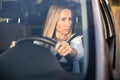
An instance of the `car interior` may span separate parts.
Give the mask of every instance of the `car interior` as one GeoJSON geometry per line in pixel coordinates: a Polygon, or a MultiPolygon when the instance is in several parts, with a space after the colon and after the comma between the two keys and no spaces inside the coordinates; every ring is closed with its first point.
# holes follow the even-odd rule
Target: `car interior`
{"type": "MultiPolygon", "coordinates": [[[[0,80],[90,80],[96,80],[98,76],[96,77],[97,70],[96,66],[97,64],[97,60],[95,51],[96,47],[95,40],[95,32],[92,26],[97,27],[93,25],[95,25],[93,17],[94,17],[93,12],[91,11],[93,7],[91,3],[89,2],[93,0],[86,0],[87,3],[85,4],[81,4],[77,2],[78,0],[1,0],[0,5],[0,58],[0,70],[0,80]],[[41,42],[46,43],[52,46],[55,46],[56,42],[53,40],[49,38],[43,37],[42,35],[45,19],[46,21],[46,16],[51,5],[56,3],[60,3],[62,2],[66,2],[71,6],[74,11],[75,15],[74,21],[75,21],[73,32],[77,33],[81,35],[84,35],[83,40],[83,45],[85,49],[86,56],[88,56],[84,58],[84,63],[83,61],[79,62],[80,67],[81,71],[79,74],[75,74],[70,72],[66,72],[63,68],[59,63],[58,59],[51,53],[49,49],[39,44],[35,44],[34,41],[38,41],[41,42]],[[10,46],[12,41],[16,41],[16,46],[12,48],[10,48],[10,46]],[[89,11],[89,15],[85,14],[89,11]],[[88,34],[87,32],[88,29],[88,34]],[[87,57],[89,56],[90,58],[87,57]]],[[[117,55],[119,54],[114,54],[116,50],[116,34],[114,31],[114,23],[112,23],[111,14],[109,14],[109,10],[107,5],[102,3],[104,0],[99,0],[100,3],[99,3],[103,21],[103,30],[105,41],[105,52],[110,54],[104,54],[106,58],[106,62],[108,61],[109,64],[106,64],[108,69],[106,71],[108,70],[108,74],[105,74],[110,78],[106,80],[113,80],[114,76],[115,80],[120,79],[119,74],[120,76],[120,72],[115,71],[115,73],[112,71],[117,69],[118,64],[117,61],[117,55]]],[[[85,0],[80,0],[82,2],[84,3],[85,0]]]]}
{"type": "MultiPolygon", "coordinates": [[[[34,9],[30,11],[34,11],[33,12],[28,11],[24,5],[20,4],[20,2],[23,3],[20,1],[3,1],[2,4],[2,9],[0,11],[0,18],[4,19],[4,20],[0,22],[1,29],[0,30],[0,34],[1,32],[0,37],[1,37],[0,40],[1,42],[0,43],[2,46],[0,48],[0,52],[4,51],[5,49],[9,48],[9,46],[11,43],[11,41],[16,41],[18,39],[29,36],[41,36],[42,34],[43,28],[47,13],[49,8],[52,3],[48,2],[47,4],[46,1],[43,0],[41,3],[41,5],[37,4],[32,8],[34,9]],[[43,7],[47,9],[45,9],[43,11],[43,7]]],[[[74,32],[76,32],[80,34],[82,34],[82,28],[83,27],[77,27],[81,25],[82,26],[81,19],[80,13],[81,15],[81,13],[79,9],[80,9],[80,5],[76,3],[72,4],[71,2],[70,4],[71,6],[75,6],[76,14],[75,12],[76,17],[75,21],[76,21],[74,25],[75,25],[74,28],[74,32]]],[[[55,3],[54,0],[53,3],[55,3]]],[[[29,5],[28,6],[29,8],[29,5]]]]}
{"type": "MultiPolygon", "coordinates": [[[[0,22],[0,45],[0,54],[5,56],[0,58],[0,61],[2,61],[2,63],[8,64],[12,64],[14,65],[5,66],[4,64],[0,66],[2,67],[0,70],[3,73],[0,73],[0,78],[3,80],[15,79],[16,80],[22,79],[23,80],[31,80],[36,78],[36,80],[38,79],[47,80],[70,80],[82,79],[82,77],[78,74],[69,73],[64,70],[63,69],[60,65],[58,61],[51,53],[50,51],[42,46],[30,43],[34,40],[39,40],[46,43],[46,42],[53,45],[53,42],[55,46],[55,44],[52,40],[44,38],[41,37],[45,19],[49,8],[51,4],[50,2],[46,3],[45,0],[40,4],[42,5],[35,5],[35,7],[33,8],[31,8],[33,12],[30,13],[30,9],[29,8],[29,12],[24,5],[20,4],[21,1],[3,1],[2,4],[2,8],[0,11],[0,18],[2,18],[4,20],[0,22]],[[16,43],[16,46],[12,48],[9,48],[12,41],[16,41],[18,40],[18,43],[16,43]],[[19,40],[19,39],[24,38],[24,40],[20,40],[20,41],[19,40]],[[44,6],[46,9],[43,10],[44,6]],[[48,54],[43,54],[43,53],[47,53],[48,54]],[[17,64],[20,63],[19,65],[17,64]],[[29,38],[30,36],[30,40],[29,38]],[[46,59],[47,57],[47,61],[46,59]],[[9,66],[9,70],[8,68],[9,66]]],[[[80,12],[81,11],[77,10],[76,14],[74,32],[79,32],[79,34],[82,34],[82,30],[81,27],[76,27],[81,25],[81,19],[80,12]]],[[[74,3],[74,4],[70,2],[71,7],[72,6],[76,4],[78,3],[74,3]]],[[[80,7],[79,4],[77,4],[75,9],[79,7],[80,7]]],[[[80,62],[81,64],[82,67],[82,62],[80,62]]]]}

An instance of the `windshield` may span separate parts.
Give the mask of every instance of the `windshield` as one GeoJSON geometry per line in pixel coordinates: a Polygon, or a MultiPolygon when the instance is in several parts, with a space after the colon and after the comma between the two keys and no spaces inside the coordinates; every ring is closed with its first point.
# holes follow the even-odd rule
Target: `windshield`
{"type": "MultiPolygon", "coordinates": [[[[35,36],[39,37],[42,36],[51,38],[56,41],[60,41],[60,42],[64,41],[64,42],[59,44],[58,43],[57,48],[54,49],[54,47],[50,48],[50,52],[54,54],[57,53],[63,56],[59,61],[62,62],[66,62],[66,61],[63,57],[64,57],[69,53],[76,53],[74,54],[70,54],[71,59],[72,57],[73,62],[73,66],[71,72],[79,74],[85,74],[87,69],[88,53],[89,50],[88,49],[88,25],[87,5],[86,0],[1,0],[3,1],[0,0],[0,5],[1,3],[0,10],[0,25],[2,25],[4,29],[8,29],[8,27],[12,29],[14,31],[10,32],[7,32],[10,30],[7,30],[6,34],[7,34],[4,38],[3,35],[0,35],[0,37],[2,37],[1,43],[0,45],[2,45],[0,48],[1,52],[4,51],[9,48],[10,45],[12,41],[16,41],[21,38],[31,36],[35,36]],[[22,35],[18,36],[19,32],[21,28],[21,24],[22,25],[22,30],[20,31],[24,31],[22,35]],[[67,50],[59,50],[63,48],[59,48],[62,46],[67,50]],[[67,46],[68,44],[66,43],[65,42],[69,42],[69,46],[67,46]],[[11,36],[8,38],[7,39],[7,35],[11,36]],[[73,36],[77,34],[77,36],[73,37],[73,36]],[[16,37],[12,39],[10,37],[16,37]],[[63,46],[63,43],[67,45],[63,46]],[[67,53],[63,55],[64,52],[66,52],[67,53]],[[19,29],[17,31],[16,27],[19,29]],[[62,38],[61,38],[58,36],[62,36],[62,38]],[[24,29],[23,27],[24,25],[25,27],[24,29]],[[14,25],[16,26],[15,28],[14,25]],[[7,24],[7,28],[6,26],[7,24]],[[5,41],[5,45],[4,43],[5,41]],[[77,70],[76,68],[77,66],[77,70]]],[[[34,44],[39,44],[39,42],[34,41],[34,44]]],[[[4,34],[2,32],[3,30],[1,29],[0,34],[4,34]]]]}

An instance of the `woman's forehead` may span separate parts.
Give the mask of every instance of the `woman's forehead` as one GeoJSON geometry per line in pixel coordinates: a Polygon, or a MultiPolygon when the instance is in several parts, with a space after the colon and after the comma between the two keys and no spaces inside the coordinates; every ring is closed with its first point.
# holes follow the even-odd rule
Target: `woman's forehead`
{"type": "Polygon", "coordinates": [[[61,11],[61,15],[60,16],[62,17],[67,16],[72,17],[72,13],[70,9],[64,9],[61,11]]]}

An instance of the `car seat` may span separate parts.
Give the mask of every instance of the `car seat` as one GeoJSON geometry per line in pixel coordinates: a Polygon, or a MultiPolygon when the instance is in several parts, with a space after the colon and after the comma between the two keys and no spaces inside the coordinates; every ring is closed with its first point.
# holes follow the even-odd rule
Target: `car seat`
{"type": "Polygon", "coordinates": [[[30,27],[25,24],[24,24],[23,20],[24,16],[24,13],[21,5],[16,1],[3,1],[2,4],[2,9],[0,11],[0,18],[4,19],[6,21],[0,22],[0,52],[2,52],[8,48],[9,48],[9,47],[11,43],[11,41],[16,40],[23,37],[29,36],[31,35],[31,31],[30,27]]]}

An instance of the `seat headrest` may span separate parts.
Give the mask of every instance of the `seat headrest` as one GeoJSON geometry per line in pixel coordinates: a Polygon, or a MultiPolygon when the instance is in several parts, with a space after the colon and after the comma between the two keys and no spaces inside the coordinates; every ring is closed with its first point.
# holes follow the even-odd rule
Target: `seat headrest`
{"type": "Polygon", "coordinates": [[[3,1],[2,4],[2,9],[0,11],[0,17],[5,18],[19,18],[23,15],[22,6],[16,1],[3,1]]]}

